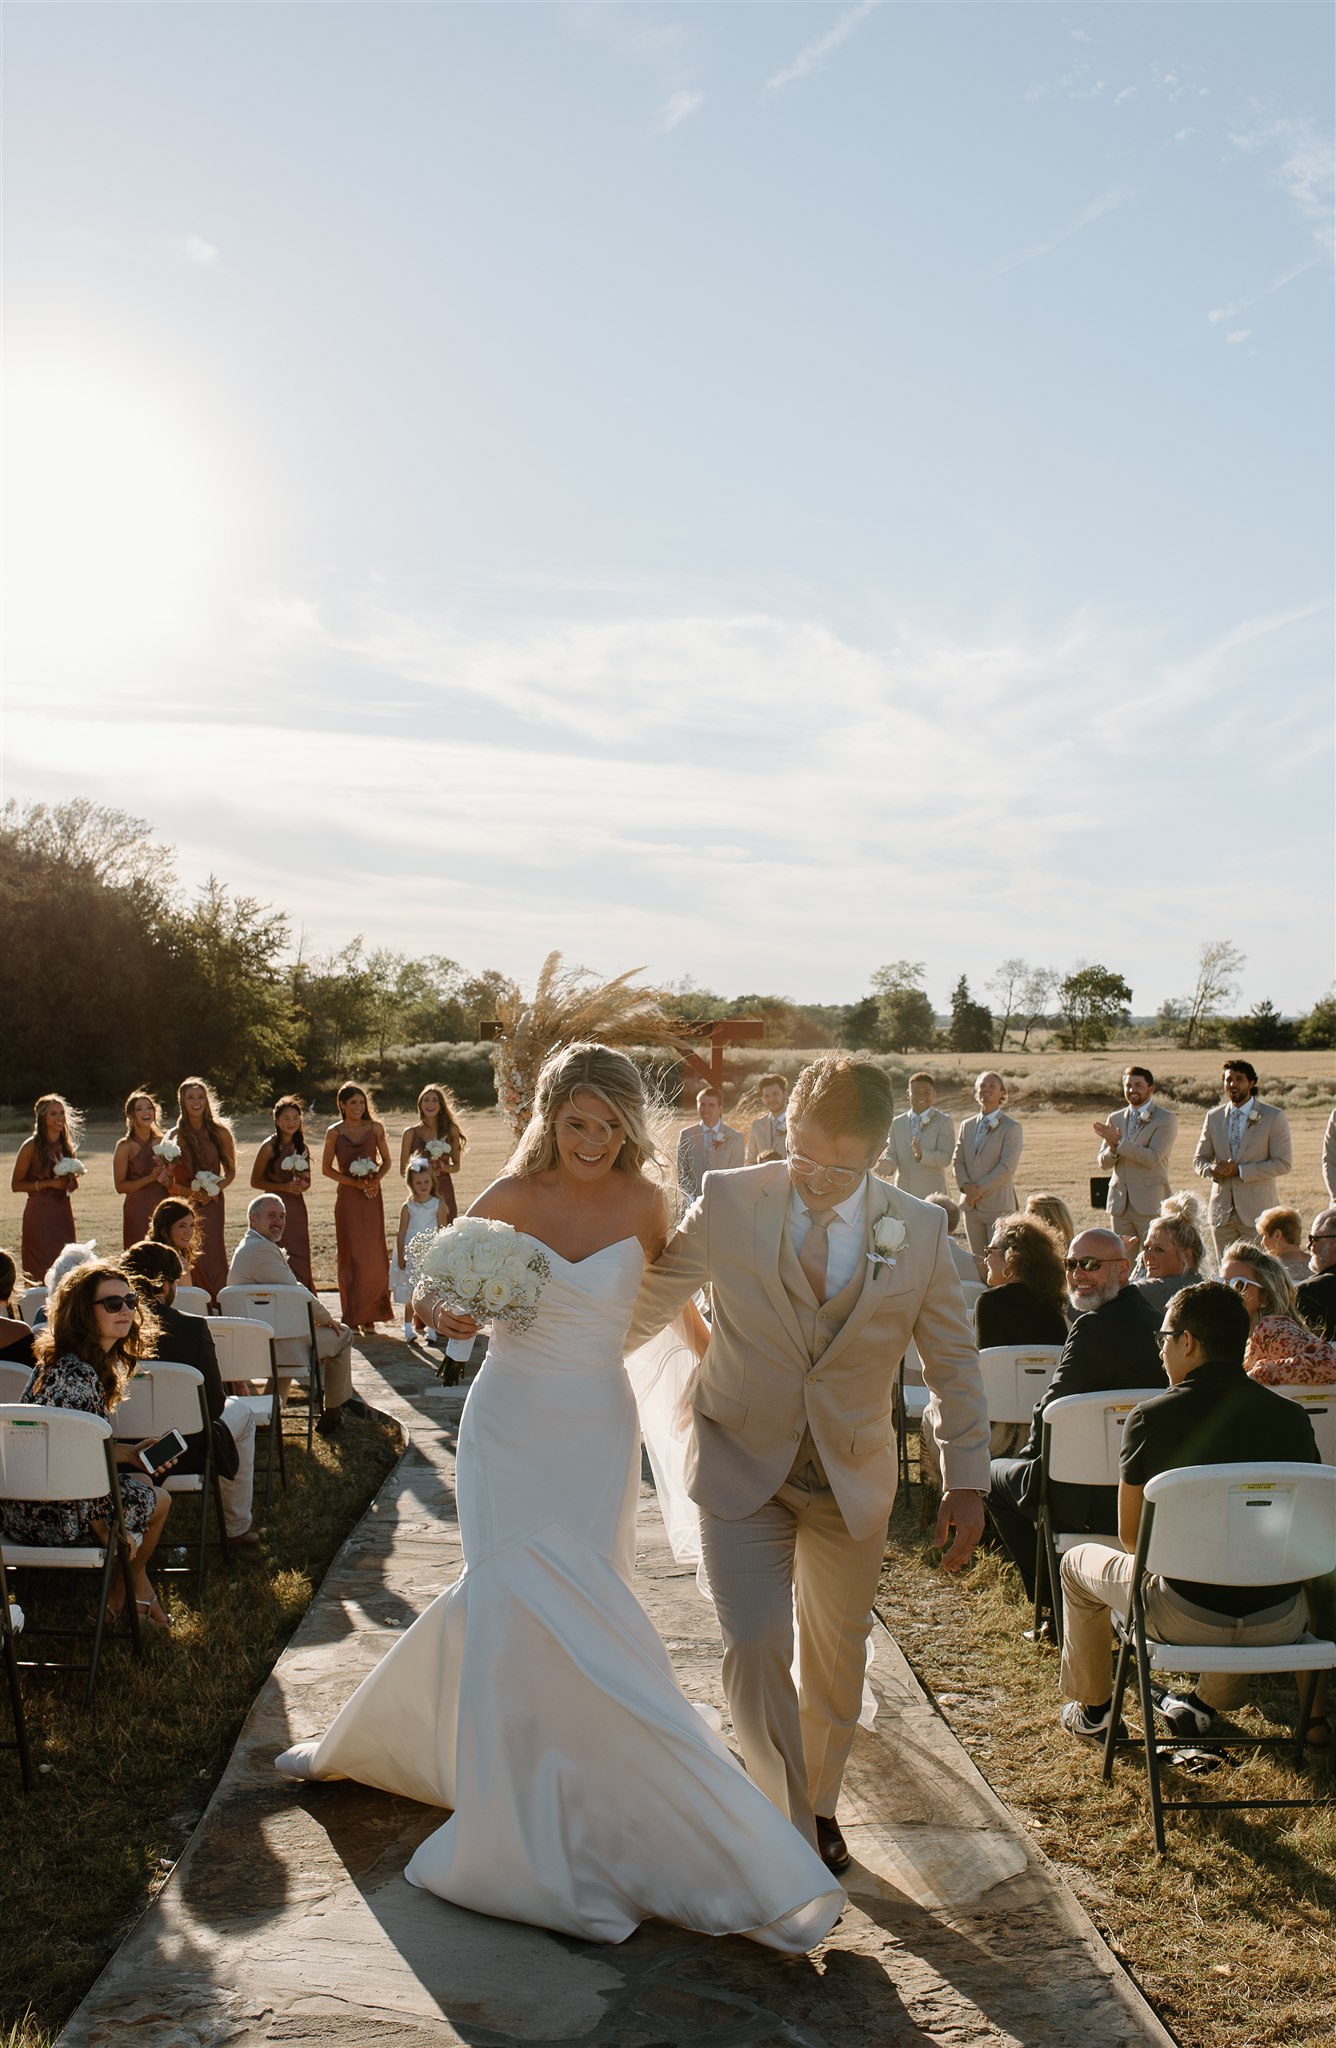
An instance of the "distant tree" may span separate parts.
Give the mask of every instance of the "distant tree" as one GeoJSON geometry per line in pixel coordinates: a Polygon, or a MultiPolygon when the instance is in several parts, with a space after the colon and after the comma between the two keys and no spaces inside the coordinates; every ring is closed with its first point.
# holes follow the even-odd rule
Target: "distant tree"
{"type": "Polygon", "coordinates": [[[1061,980],[1057,993],[1064,1024],[1063,1040],[1070,1049],[1085,1050],[1106,1044],[1113,1025],[1126,1022],[1133,993],[1124,978],[1098,963],[1081,963],[1061,980]]]}
{"type": "Polygon", "coordinates": [[[996,1025],[996,1050],[1000,1052],[1004,1049],[1007,1030],[1023,1004],[1023,991],[1033,970],[1023,958],[1012,956],[1001,963],[985,985],[996,999],[993,1012],[996,1025]]]}
{"type": "Polygon", "coordinates": [[[1046,1022],[1061,978],[1055,969],[1037,965],[1030,968],[1020,988],[1018,1019],[1024,1018],[1024,1025],[1019,1049],[1025,1050],[1032,1030],[1046,1022]]]}
{"type": "Polygon", "coordinates": [[[875,997],[869,996],[847,1007],[838,1027],[838,1041],[841,1046],[853,1050],[881,1051],[886,1049],[887,1041],[882,1023],[879,1003],[875,997]]]}
{"type": "Polygon", "coordinates": [[[989,1009],[971,998],[966,978],[963,974],[952,993],[950,1023],[948,1027],[948,1040],[952,1049],[958,1051],[991,1051],[993,1047],[993,1019],[989,1009]]]}
{"type": "Polygon", "coordinates": [[[871,979],[872,992],[878,999],[884,1044],[892,1050],[930,1049],[936,1041],[936,1022],[931,1003],[921,986],[926,964],[901,959],[876,969],[871,979]]]}
{"type": "Polygon", "coordinates": [[[1222,939],[1203,943],[1199,953],[1196,982],[1192,994],[1182,999],[1183,1019],[1178,1036],[1179,1042],[1185,1049],[1208,1043],[1209,1034],[1206,1028],[1212,1021],[1219,1018],[1236,996],[1238,978],[1246,962],[1246,956],[1230,942],[1222,939]]]}
{"type": "Polygon", "coordinates": [[[1268,999],[1255,1004],[1249,1014],[1235,1018],[1230,1035],[1231,1039],[1241,1050],[1282,1050],[1294,1048],[1298,1044],[1299,1026],[1297,1021],[1284,1018],[1268,999]]]}
{"type": "Polygon", "coordinates": [[[1336,990],[1330,990],[1317,1000],[1309,1014],[1301,1020],[1297,1034],[1299,1046],[1309,1049],[1336,1049],[1336,990]]]}
{"type": "Polygon", "coordinates": [[[270,1075],[290,1062],[298,1045],[287,978],[280,965],[289,932],[287,917],[249,896],[235,896],[211,875],[189,907],[170,916],[163,934],[171,965],[170,1025],[177,1073],[194,1071],[206,1075],[223,1095],[248,1102],[256,1099],[270,1075]]]}
{"type": "Polygon", "coordinates": [[[461,978],[452,991],[460,1007],[465,1028],[463,1034],[466,1039],[480,1037],[481,1022],[496,1017],[499,1003],[514,987],[513,978],[495,970],[485,970],[461,978]]]}
{"type": "Polygon", "coordinates": [[[902,959],[887,964],[875,970],[871,978],[871,987],[874,994],[880,996],[907,990],[917,990],[921,987],[926,968],[925,963],[916,963],[902,959]]]}

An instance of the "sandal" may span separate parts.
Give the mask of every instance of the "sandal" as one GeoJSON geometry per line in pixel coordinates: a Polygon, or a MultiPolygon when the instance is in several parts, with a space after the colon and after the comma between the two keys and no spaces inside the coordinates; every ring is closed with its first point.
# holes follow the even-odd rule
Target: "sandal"
{"type": "Polygon", "coordinates": [[[1306,1747],[1320,1751],[1330,1751],[1332,1746],[1330,1722],[1326,1714],[1312,1716],[1307,1722],[1304,1737],[1306,1747]]]}
{"type": "Polygon", "coordinates": [[[155,1628],[164,1632],[172,1630],[174,1626],[174,1619],[163,1610],[155,1597],[151,1599],[137,1599],[135,1604],[141,1615],[155,1628]]]}

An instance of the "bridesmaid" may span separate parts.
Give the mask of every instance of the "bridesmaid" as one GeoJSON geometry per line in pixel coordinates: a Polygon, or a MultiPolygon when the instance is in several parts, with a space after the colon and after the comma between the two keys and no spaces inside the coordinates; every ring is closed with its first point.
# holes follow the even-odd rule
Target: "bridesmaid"
{"type": "Polygon", "coordinates": [[[181,1155],[172,1165],[173,1188],[187,1197],[198,1212],[203,1245],[191,1269],[191,1283],[206,1290],[215,1309],[219,1292],[226,1283],[229,1263],[225,1243],[225,1190],[237,1176],[236,1153],[232,1130],[220,1114],[219,1105],[207,1083],[198,1076],[186,1078],[178,1087],[178,1120],[168,1135],[181,1147],[181,1155]],[[195,1177],[203,1171],[217,1176],[221,1184],[216,1195],[194,1186],[195,1177]]]}
{"type": "Polygon", "coordinates": [[[125,1134],[114,1149],[113,1176],[115,1191],[123,1197],[123,1248],[127,1249],[147,1237],[152,1216],[170,1181],[168,1165],[154,1153],[154,1146],[164,1140],[159,1103],[145,1089],[136,1090],[127,1098],[124,1109],[125,1134]]]}
{"type": "Polygon", "coordinates": [[[417,1101],[418,1122],[404,1132],[401,1143],[400,1174],[407,1183],[409,1160],[417,1154],[431,1159],[433,1175],[433,1192],[441,1204],[442,1224],[453,1222],[459,1213],[454,1181],[467,1140],[457,1119],[457,1107],[448,1089],[431,1083],[421,1091],[417,1101]],[[448,1152],[437,1155],[430,1154],[428,1146],[443,1141],[449,1148],[448,1152]]]}
{"type": "Polygon", "coordinates": [[[19,1151],[12,1176],[11,1190],[26,1197],[21,1236],[21,1266],[30,1283],[39,1284],[63,1247],[76,1239],[71,1193],[77,1176],[56,1174],[57,1162],[77,1157],[77,1146],[82,1133],[82,1119],[60,1095],[51,1094],[41,1097],[34,1106],[34,1129],[19,1151]]]}
{"type": "Polygon", "coordinates": [[[289,1094],[274,1104],[274,1134],[262,1143],[251,1171],[251,1186],[258,1190],[279,1195],[285,1204],[286,1220],[280,1243],[287,1256],[295,1279],[314,1293],[308,1219],[305,1196],[312,1183],[310,1149],[303,1126],[304,1103],[300,1097],[289,1094]],[[294,1157],[303,1161],[303,1165],[288,1167],[282,1162],[294,1157]]]}
{"type": "Polygon", "coordinates": [[[371,1332],[377,1322],[393,1319],[389,1285],[389,1263],[381,1182],[392,1164],[384,1127],[374,1116],[373,1106],[364,1088],[347,1082],[336,1093],[342,1120],[328,1127],[323,1144],[322,1174],[339,1184],[335,1207],[338,1279],[344,1321],[356,1330],[371,1332]],[[349,1171],[355,1161],[369,1161],[374,1171],[361,1176],[349,1171]]]}

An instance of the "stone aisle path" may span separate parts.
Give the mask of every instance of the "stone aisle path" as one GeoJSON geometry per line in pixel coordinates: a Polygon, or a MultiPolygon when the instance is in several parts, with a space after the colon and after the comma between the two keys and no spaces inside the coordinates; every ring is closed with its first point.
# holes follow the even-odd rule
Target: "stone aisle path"
{"type": "MultiPolygon", "coordinates": [[[[248,2048],[260,2044],[322,2044],[322,2048],[512,2048],[678,2048],[1124,2048],[1172,2041],[1109,1952],[1073,1896],[977,1772],[882,1629],[872,1674],[882,1707],[873,1732],[859,1732],[841,1811],[856,1863],[845,1879],[852,1903],[826,1945],[810,1958],[779,1958],[742,1939],[710,1940],[651,1923],[614,1949],[470,1914],[409,1887],[401,1871],[441,1814],[350,1784],[296,1788],[275,1777],[271,1758],[291,1740],[321,1731],[358,1679],[460,1568],[451,1478],[461,1394],[441,1389],[397,1342],[382,1342],[358,1360],[358,1392],[398,1420],[411,1440],[403,1459],[337,1559],[302,1625],[259,1696],[208,1811],[166,1885],[59,2037],[63,2048],[248,2048]]],[[[669,1553],[654,1498],[645,1491],[640,1514],[640,1596],[668,1645],[687,1693],[723,1708],[714,1613],[669,1553]]]]}

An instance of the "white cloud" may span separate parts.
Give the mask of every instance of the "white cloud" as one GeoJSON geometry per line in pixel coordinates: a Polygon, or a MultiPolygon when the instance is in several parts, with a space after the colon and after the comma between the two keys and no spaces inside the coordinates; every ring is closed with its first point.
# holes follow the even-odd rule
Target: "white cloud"
{"type": "Polygon", "coordinates": [[[1226,343],[1230,345],[1236,345],[1245,341],[1250,337],[1252,330],[1245,328],[1229,331],[1225,336],[1226,343]]]}
{"type": "Polygon", "coordinates": [[[1280,290],[1318,265],[1320,258],[1313,257],[1288,269],[1258,292],[1250,296],[1211,309],[1206,316],[1209,323],[1218,324],[1230,321],[1280,290]]]}
{"type": "Polygon", "coordinates": [[[200,235],[192,233],[187,235],[173,245],[180,258],[190,264],[200,268],[219,269],[223,267],[219,248],[200,235]]]}
{"type": "Polygon", "coordinates": [[[1115,106],[1123,104],[1137,95],[1137,86],[1127,86],[1119,91],[1113,102],[1115,106]]]}
{"type": "Polygon", "coordinates": [[[655,133],[667,134],[681,125],[697,112],[704,102],[705,95],[703,91],[678,90],[671,94],[660,109],[655,125],[655,133]]]}
{"type": "Polygon", "coordinates": [[[1090,203],[1066,226],[1042,241],[1025,246],[1000,263],[992,273],[996,276],[1003,275],[1045,256],[1107,214],[1116,210],[1135,195],[1131,187],[1120,187],[1109,191],[1090,203]]]}
{"type": "Polygon", "coordinates": [[[1321,133],[1308,116],[1278,118],[1244,131],[1230,133],[1230,142],[1244,154],[1269,154],[1279,158],[1272,175],[1311,226],[1316,240],[1328,256],[1336,252],[1336,148],[1330,135],[1321,133]]]}
{"type": "Polygon", "coordinates": [[[766,91],[779,91],[813,72],[842,44],[852,35],[873,10],[878,0],[862,0],[840,18],[832,28],[803,47],[792,61],[765,81],[766,91]]]}

